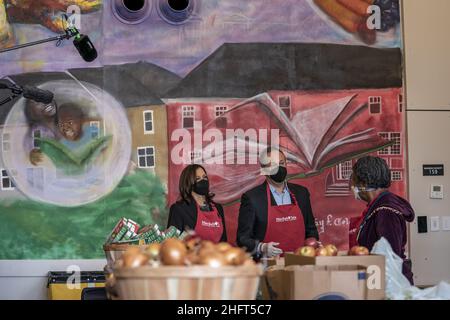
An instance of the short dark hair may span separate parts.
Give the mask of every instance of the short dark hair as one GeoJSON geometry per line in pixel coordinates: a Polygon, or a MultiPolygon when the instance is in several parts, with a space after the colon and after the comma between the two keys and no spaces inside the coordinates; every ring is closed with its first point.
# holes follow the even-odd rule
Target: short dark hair
{"type": "Polygon", "coordinates": [[[59,117],[64,116],[62,115],[67,115],[79,120],[83,120],[85,116],[81,108],[78,104],[70,102],[61,105],[57,110],[57,122],[59,122],[59,117]]]}
{"type": "Polygon", "coordinates": [[[391,183],[391,173],[389,167],[384,159],[377,157],[370,156],[366,156],[361,158],[354,164],[353,169],[353,173],[354,181],[358,184],[362,184],[369,188],[386,188],[390,187],[391,183]]]}
{"type": "Polygon", "coordinates": [[[277,151],[283,155],[286,159],[286,155],[280,148],[273,146],[269,146],[266,148],[260,153],[259,160],[260,165],[262,165],[263,159],[266,155],[267,158],[273,151],[277,151]]]}
{"type": "MultiPolygon", "coordinates": [[[[193,200],[192,193],[194,185],[196,181],[196,170],[199,168],[203,169],[206,174],[207,173],[204,167],[198,164],[192,164],[185,167],[182,172],[180,176],[179,183],[179,197],[178,201],[185,201],[189,203],[193,200]]],[[[215,196],[212,192],[205,197],[208,203],[212,202],[212,198],[215,196]]]]}

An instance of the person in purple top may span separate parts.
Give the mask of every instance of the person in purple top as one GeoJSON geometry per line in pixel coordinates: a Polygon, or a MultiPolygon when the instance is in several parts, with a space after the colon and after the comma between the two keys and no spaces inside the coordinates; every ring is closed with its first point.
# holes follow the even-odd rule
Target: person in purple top
{"type": "Polygon", "coordinates": [[[359,217],[351,219],[350,223],[349,242],[350,247],[357,245],[367,247],[370,251],[374,244],[383,236],[390,244],[394,252],[403,259],[403,273],[408,280],[413,284],[413,276],[410,259],[406,259],[405,248],[407,241],[407,224],[414,220],[415,214],[413,209],[408,201],[399,196],[392,193],[388,190],[391,184],[391,175],[390,170],[384,159],[378,157],[366,156],[358,160],[353,167],[350,185],[352,189],[356,199],[364,201],[367,203],[366,209],[359,217]]]}

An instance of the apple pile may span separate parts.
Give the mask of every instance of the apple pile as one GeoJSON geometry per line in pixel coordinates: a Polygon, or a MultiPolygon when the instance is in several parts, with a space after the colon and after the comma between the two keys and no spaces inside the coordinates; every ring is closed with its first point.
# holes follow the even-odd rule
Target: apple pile
{"type": "Polygon", "coordinates": [[[363,246],[354,246],[349,250],[348,255],[358,256],[365,255],[369,255],[369,249],[363,246]]]}
{"type": "Polygon", "coordinates": [[[183,241],[175,238],[170,238],[161,243],[153,243],[147,246],[143,249],[137,246],[130,246],[116,263],[115,268],[135,268],[148,265],[154,267],[163,266],[183,266],[202,265],[216,268],[226,266],[254,265],[255,263],[248,253],[240,248],[234,247],[225,242],[214,244],[213,242],[194,237],[183,241]]]}
{"type": "MultiPolygon", "coordinates": [[[[337,256],[338,250],[336,246],[332,244],[328,244],[324,246],[318,241],[314,238],[309,238],[305,240],[305,245],[297,249],[294,254],[307,257],[326,256],[337,256]]],[[[369,255],[369,251],[366,247],[360,246],[354,246],[349,250],[348,255],[369,255]]]]}

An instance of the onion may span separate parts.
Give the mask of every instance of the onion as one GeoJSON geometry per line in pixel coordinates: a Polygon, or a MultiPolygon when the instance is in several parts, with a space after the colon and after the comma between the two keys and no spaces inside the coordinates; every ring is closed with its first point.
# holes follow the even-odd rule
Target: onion
{"type": "Polygon", "coordinates": [[[159,257],[160,250],[161,248],[161,244],[159,243],[152,243],[148,245],[145,251],[149,256],[151,260],[157,260],[159,257]]]}
{"type": "Polygon", "coordinates": [[[252,266],[256,265],[255,261],[251,258],[246,258],[244,262],[241,264],[244,266],[252,266]]]}
{"type": "Polygon", "coordinates": [[[161,246],[160,250],[160,254],[161,262],[166,265],[182,265],[184,264],[187,251],[185,244],[180,240],[173,238],[171,238],[164,241],[161,246]]]}
{"type": "Polygon", "coordinates": [[[201,257],[212,253],[216,253],[217,251],[213,248],[215,247],[203,247],[198,250],[198,256],[201,257]]]}
{"type": "Polygon", "coordinates": [[[149,258],[146,254],[139,252],[141,253],[126,255],[123,259],[123,266],[126,268],[136,268],[144,265],[148,263],[149,259],[149,258]]]}
{"type": "Polygon", "coordinates": [[[192,238],[187,241],[186,242],[186,246],[188,250],[188,251],[192,251],[196,249],[200,244],[201,243],[201,239],[197,237],[193,238],[192,238]]]}
{"type": "Polygon", "coordinates": [[[189,265],[193,265],[198,263],[199,259],[199,257],[195,252],[191,252],[187,254],[185,260],[185,264],[189,266],[189,265]]]}
{"type": "Polygon", "coordinates": [[[215,249],[215,245],[212,241],[206,240],[205,240],[201,242],[200,247],[200,248],[204,249],[202,248],[208,248],[213,250],[215,249]]]}
{"type": "Polygon", "coordinates": [[[223,255],[217,252],[211,252],[211,253],[201,256],[199,260],[199,264],[206,265],[213,268],[218,268],[222,267],[227,264],[227,263],[223,255]]]}
{"type": "Polygon", "coordinates": [[[221,242],[217,244],[216,243],[216,247],[217,251],[221,252],[225,252],[231,248],[233,248],[229,243],[225,242],[221,242]]]}
{"type": "Polygon", "coordinates": [[[239,248],[231,247],[223,253],[223,255],[227,264],[232,265],[242,265],[246,258],[246,254],[243,250],[239,248]]]}

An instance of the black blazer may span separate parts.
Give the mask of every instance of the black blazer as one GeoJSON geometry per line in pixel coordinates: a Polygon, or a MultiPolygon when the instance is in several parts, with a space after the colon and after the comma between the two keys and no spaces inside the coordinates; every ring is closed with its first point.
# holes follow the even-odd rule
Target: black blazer
{"type": "MultiPolygon", "coordinates": [[[[241,247],[245,247],[249,252],[253,252],[258,243],[264,239],[267,227],[268,212],[267,201],[267,182],[264,183],[248,191],[242,195],[239,213],[237,236],[237,244],[241,247]]],[[[305,224],[305,238],[313,237],[318,240],[319,238],[310,202],[310,194],[307,188],[299,185],[288,183],[288,188],[293,195],[302,212],[305,224]]],[[[276,206],[276,201],[271,193],[271,204],[276,206]]]]}
{"type": "MultiPolygon", "coordinates": [[[[179,230],[183,232],[187,229],[194,230],[197,222],[197,209],[196,205],[195,200],[189,202],[182,200],[184,201],[178,201],[171,205],[169,213],[168,223],[167,227],[174,226],[179,230]]],[[[222,205],[213,202],[217,209],[220,217],[221,217],[223,226],[223,233],[220,242],[227,242],[227,237],[225,223],[224,213],[222,205]]]]}

